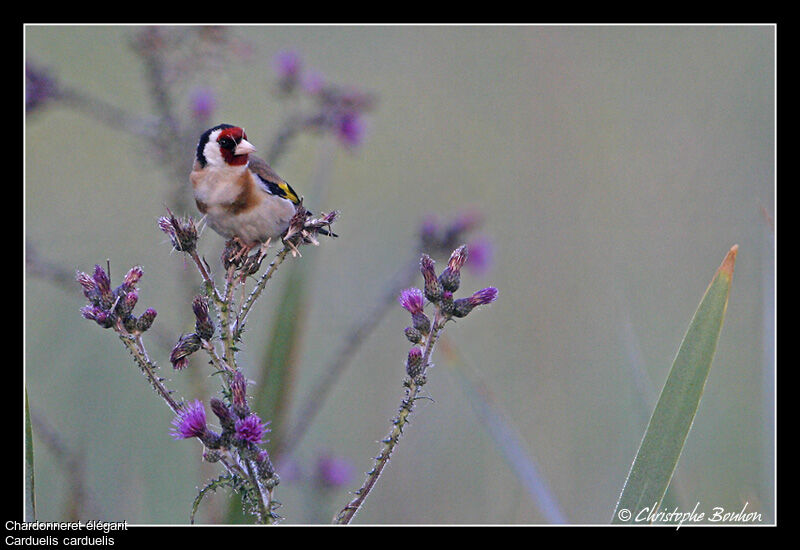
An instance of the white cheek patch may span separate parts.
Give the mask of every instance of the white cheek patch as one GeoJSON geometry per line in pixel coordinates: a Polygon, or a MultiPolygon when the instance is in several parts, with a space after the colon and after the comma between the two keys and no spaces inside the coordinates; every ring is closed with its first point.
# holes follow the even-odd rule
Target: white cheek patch
{"type": "Polygon", "coordinates": [[[205,146],[203,151],[206,161],[207,165],[214,166],[221,166],[225,164],[221,154],[219,145],[215,139],[212,141],[210,138],[209,141],[205,146]]]}

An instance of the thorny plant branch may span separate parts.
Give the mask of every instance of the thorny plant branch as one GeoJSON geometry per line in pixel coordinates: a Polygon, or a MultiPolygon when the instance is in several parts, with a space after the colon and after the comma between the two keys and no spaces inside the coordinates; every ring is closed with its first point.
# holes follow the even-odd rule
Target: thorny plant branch
{"type": "Polygon", "coordinates": [[[392,421],[392,428],[387,437],[382,440],[383,447],[375,458],[375,465],[367,474],[365,481],[359,489],[354,492],[355,497],[334,517],[334,524],[349,524],[355,515],[360,509],[377,482],[388,462],[402,434],[423,385],[425,373],[430,363],[432,352],[446,321],[442,319],[438,310],[437,311],[430,328],[422,360],[422,379],[410,379],[407,384],[406,395],[399,408],[399,413],[392,421]]]}
{"type": "MultiPolygon", "coordinates": [[[[279,481],[266,450],[260,448],[267,429],[247,403],[247,383],[236,362],[236,355],[246,319],[255,302],[288,254],[298,255],[298,245],[319,244],[315,236],[320,230],[332,235],[330,228],[339,213],[334,212],[312,219],[301,203],[283,238],[283,247],[257,282],[246,301],[244,297],[248,277],[257,273],[266,254],[259,252],[249,256],[250,250],[234,239],[227,243],[221,259],[225,269],[224,290],[219,292],[208,264],[197,253],[198,232],[193,218],[178,218],[168,210],[169,215],[159,219],[157,226],[170,237],[173,248],[190,256],[204,282],[206,296],[195,296],[192,302],[196,332],[181,336],[169,356],[175,370],[185,369],[191,354],[202,349],[208,355],[211,365],[222,375],[223,385],[222,394],[229,403],[212,397],[211,407],[223,427],[222,435],[209,430],[206,424],[205,410],[200,399],[191,404],[177,401],[157,373],[158,366],[151,360],[142,336],[153,324],[156,314],[152,307],[138,318],[132,314],[139,297],[137,284],[144,272],[138,265],[127,273],[122,284],[112,290],[109,274],[97,264],[93,276],[79,271],[76,277],[90,303],[81,310],[84,317],[116,332],[153,388],[175,414],[173,437],[177,439],[199,438],[206,449],[204,456],[207,462],[221,462],[231,477],[226,478],[233,488],[244,490],[243,502],[248,504],[259,523],[274,523],[280,518],[273,512],[279,505],[273,496],[273,490],[279,481]],[[209,304],[214,308],[218,322],[222,353],[217,350],[214,337],[216,328],[209,316],[209,304]],[[243,298],[237,309],[236,294],[241,288],[243,298]]],[[[200,501],[196,500],[191,519],[200,501]]],[[[201,490],[199,500],[207,492],[201,490]]]]}
{"type": "Polygon", "coordinates": [[[398,415],[391,420],[392,428],[388,436],[380,442],[384,445],[378,455],[374,457],[375,462],[361,487],[354,493],[355,497],[334,517],[333,522],[339,524],[349,524],[375,486],[399,441],[422,387],[427,381],[427,374],[434,348],[446,323],[451,319],[466,317],[475,307],[491,303],[497,298],[497,288],[487,287],[466,298],[455,299],[453,294],[460,287],[460,271],[467,258],[467,248],[463,245],[452,252],[447,266],[437,278],[433,260],[424,253],[420,259],[420,270],[425,281],[424,291],[417,288],[410,288],[402,291],[399,298],[400,304],[412,315],[412,326],[405,328],[406,338],[415,345],[409,351],[406,363],[405,396],[400,405],[398,415]],[[424,312],[425,298],[436,307],[432,322],[424,312]]]}

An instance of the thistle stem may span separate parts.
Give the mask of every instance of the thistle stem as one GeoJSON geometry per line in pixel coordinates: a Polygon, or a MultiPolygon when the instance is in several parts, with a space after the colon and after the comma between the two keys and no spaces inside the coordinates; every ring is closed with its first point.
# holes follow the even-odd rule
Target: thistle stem
{"type": "Polygon", "coordinates": [[[137,345],[137,341],[136,337],[126,334],[120,332],[119,337],[137,362],[142,372],[156,391],[165,401],[174,413],[177,414],[181,411],[181,407],[172,396],[170,391],[163,385],[162,379],[155,374],[156,367],[147,357],[145,351],[137,345]]]}
{"type": "Polygon", "coordinates": [[[243,326],[255,300],[257,299],[277,269],[284,260],[291,249],[287,244],[276,256],[265,272],[259,279],[256,285],[246,299],[243,304],[231,333],[235,335],[240,331],[243,326]]]}
{"type": "MultiPolygon", "coordinates": [[[[333,519],[334,524],[349,524],[355,515],[359,511],[367,497],[377,482],[383,470],[388,463],[392,453],[397,445],[405,427],[408,423],[414,404],[421,389],[421,385],[411,379],[407,385],[406,396],[401,403],[398,416],[392,420],[393,427],[387,437],[382,440],[383,447],[375,459],[375,465],[367,474],[366,478],[360,489],[354,492],[355,496],[333,519]]],[[[434,347],[444,326],[444,320],[438,308],[427,337],[422,360],[422,370],[420,377],[424,376],[427,370],[434,347]]]]}

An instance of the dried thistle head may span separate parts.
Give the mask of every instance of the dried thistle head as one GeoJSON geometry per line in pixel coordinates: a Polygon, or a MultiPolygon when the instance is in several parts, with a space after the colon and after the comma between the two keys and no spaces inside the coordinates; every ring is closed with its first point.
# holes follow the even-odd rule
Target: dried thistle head
{"type": "Polygon", "coordinates": [[[167,210],[169,215],[160,217],[158,221],[159,228],[169,236],[174,249],[186,253],[191,253],[196,250],[198,235],[197,228],[193,218],[189,216],[182,218],[177,218],[168,208],[167,210]]]}
{"type": "Polygon", "coordinates": [[[302,244],[312,244],[318,247],[319,243],[316,237],[320,233],[334,237],[338,236],[331,229],[332,225],[339,215],[339,211],[332,211],[314,218],[304,207],[301,200],[297,206],[295,214],[290,221],[289,227],[283,238],[284,242],[291,247],[293,257],[300,255],[299,251],[297,247],[302,244]]]}

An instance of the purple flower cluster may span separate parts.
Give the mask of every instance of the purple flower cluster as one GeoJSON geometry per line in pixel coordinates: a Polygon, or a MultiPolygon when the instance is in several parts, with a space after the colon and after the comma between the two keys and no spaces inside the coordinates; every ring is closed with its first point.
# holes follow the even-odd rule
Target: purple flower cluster
{"type": "Polygon", "coordinates": [[[447,265],[440,275],[436,275],[435,262],[427,254],[423,254],[420,261],[420,268],[424,281],[424,289],[412,288],[403,290],[399,297],[399,302],[412,316],[412,326],[406,327],[404,336],[415,345],[410,349],[406,361],[406,372],[413,379],[417,379],[425,370],[423,346],[427,343],[433,331],[441,327],[443,323],[452,318],[463,318],[478,306],[488,304],[496,300],[498,292],[495,287],[487,287],[466,298],[455,299],[453,293],[459,289],[461,280],[460,273],[468,258],[468,250],[465,244],[452,251],[447,265]],[[436,327],[424,312],[425,298],[437,308],[436,327]]]}
{"type": "MultiPolygon", "coordinates": [[[[454,219],[447,223],[442,224],[432,215],[427,216],[421,224],[420,235],[422,247],[436,255],[449,253],[458,243],[467,241],[467,234],[473,232],[482,224],[483,217],[477,210],[471,209],[457,214],[454,219]]],[[[485,274],[491,266],[493,261],[493,250],[491,241],[484,235],[479,235],[468,242],[469,256],[464,266],[475,274],[485,274]]]]}
{"type": "Polygon", "coordinates": [[[305,118],[304,123],[306,127],[328,132],[334,135],[343,146],[349,149],[354,149],[362,144],[368,131],[364,114],[372,109],[375,102],[374,95],[350,88],[341,87],[328,83],[320,72],[313,70],[306,70],[301,56],[294,50],[282,50],[274,57],[273,64],[278,80],[278,90],[285,95],[291,94],[299,89],[309,98],[315,102],[317,111],[311,116],[305,118]]]}
{"type": "Polygon", "coordinates": [[[82,288],[85,297],[89,300],[89,304],[81,308],[81,313],[84,318],[94,321],[103,328],[110,328],[116,326],[119,331],[123,330],[133,334],[139,334],[149,329],[152,325],[156,316],[156,310],[149,308],[137,318],[133,315],[133,311],[138,301],[138,292],[136,285],[144,273],[140,266],[132,267],[127,273],[122,283],[112,290],[109,276],[101,266],[96,265],[91,275],[80,271],[76,272],[76,280],[82,288]]]}

